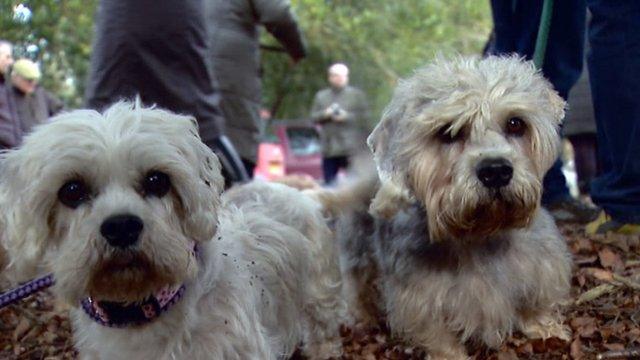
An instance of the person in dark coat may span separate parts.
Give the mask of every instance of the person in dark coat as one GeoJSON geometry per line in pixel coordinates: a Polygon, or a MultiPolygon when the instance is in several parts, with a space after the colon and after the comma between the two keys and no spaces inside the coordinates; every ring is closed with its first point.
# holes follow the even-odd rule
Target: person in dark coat
{"type": "Polygon", "coordinates": [[[294,63],[303,58],[306,54],[303,38],[291,9],[289,0],[210,0],[208,4],[207,17],[211,24],[209,39],[212,52],[214,75],[219,85],[221,96],[221,105],[226,121],[226,133],[234,143],[249,173],[252,173],[256,163],[257,149],[264,127],[264,121],[260,120],[261,95],[259,32],[261,25],[280,42],[294,63]]]}
{"type": "Polygon", "coordinates": [[[179,113],[191,115],[197,119],[202,140],[217,153],[226,172],[226,180],[244,181],[248,178],[236,151],[224,133],[224,120],[219,105],[220,98],[212,74],[208,39],[208,25],[204,15],[205,0],[140,0],[136,1],[118,0],[102,0],[99,4],[96,22],[96,31],[91,60],[91,66],[86,93],[86,102],[88,107],[100,110],[119,100],[125,99],[130,100],[139,95],[142,102],[147,105],[155,105],[179,113]]]}
{"type": "Polygon", "coordinates": [[[13,98],[11,95],[11,86],[8,80],[9,69],[13,63],[13,47],[11,43],[4,40],[0,40],[0,150],[13,148],[19,144],[22,136],[21,130],[13,98]]]}
{"type": "Polygon", "coordinates": [[[41,77],[41,73],[37,64],[27,59],[20,59],[15,62],[11,72],[11,80],[13,87],[12,93],[15,103],[23,134],[27,134],[35,126],[43,123],[63,109],[63,105],[62,101],[38,84],[41,77]]]}

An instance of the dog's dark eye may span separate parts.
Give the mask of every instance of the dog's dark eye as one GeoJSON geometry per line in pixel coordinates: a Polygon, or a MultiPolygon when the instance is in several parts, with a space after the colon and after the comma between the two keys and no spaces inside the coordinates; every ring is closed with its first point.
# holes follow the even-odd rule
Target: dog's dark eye
{"type": "Polygon", "coordinates": [[[142,186],[143,192],[145,196],[151,196],[162,197],[168,193],[171,187],[171,183],[170,179],[168,175],[162,172],[158,171],[150,171],[144,178],[142,182],[142,186]]]}
{"type": "Polygon", "coordinates": [[[66,183],[59,189],[58,194],[58,198],[61,203],[73,209],[77,208],[79,206],[90,198],[89,190],[85,183],[81,180],[71,180],[66,183]]]}
{"type": "Polygon", "coordinates": [[[507,121],[506,128],[506,133],[513,136],[520,137],[524,135],[526,129],[526,125],[524,121],[520,118],[516,117],[512,117],[507,121]]]}
{"type": "Polygon", "coordinates": [[[441,142],[447,144],[449,144],[462,140],[464,136],[464,133],[462,129],[461,129],[454,135],[453,136],[450,130],[450,125],[446,125],[441,128],[440,129],[436,135],[437,139],[441,142]]]}

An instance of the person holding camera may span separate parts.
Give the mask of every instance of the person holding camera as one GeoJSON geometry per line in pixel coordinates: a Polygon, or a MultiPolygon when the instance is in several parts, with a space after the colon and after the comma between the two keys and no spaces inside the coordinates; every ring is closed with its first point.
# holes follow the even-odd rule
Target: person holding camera
{"type": "Polygon", "coordinates": [[[349,85],[349,69],[345,64],[337,63],[329,66],[328,75],[329,87],[321,90],[316,94],[312,105],[311,116],[312,120],[322,126],[323,160],[323,168],[325,184],[329,185],[334,182],[339,170],[346,169],[349,164],[349,156],[353,155],[359,146],[364,146],[364,142],[359,129],[366,127],[369,111],[365,94],[360,90],[349,85]]]}

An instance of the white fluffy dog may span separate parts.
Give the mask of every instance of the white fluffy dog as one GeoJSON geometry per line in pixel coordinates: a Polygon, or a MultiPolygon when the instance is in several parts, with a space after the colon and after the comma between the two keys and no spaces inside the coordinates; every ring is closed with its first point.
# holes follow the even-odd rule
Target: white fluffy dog
{"type": "Polygon", "coordinates": [[[20,274],[38,262],[53,270],[57,282],[54,291],[71,305],[76,346],[83,358],[114,359],[272,359],[290,355],[300,343],[309,357],[322,358],[340,355],[338,327],[345,316],[337,258],[318,204],[292,188],[277,184],[255,183],[236,188],[222,195],[223,182],[217,157],[200,141],[193,118],[119,102],[103,113],[81,110],[60,115],[28,136],[20,149],[7,153],[2,161],[3,205],[6,243],[13,266],[20,274]]]}

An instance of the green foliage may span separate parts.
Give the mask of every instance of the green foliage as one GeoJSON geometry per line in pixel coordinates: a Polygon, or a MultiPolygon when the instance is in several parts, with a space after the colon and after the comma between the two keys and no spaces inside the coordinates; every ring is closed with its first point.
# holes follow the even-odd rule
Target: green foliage
{"type": "Polygon", "coordinates": [[[30,1],[8,0],[0,0],[0,38],[8,40],[15,44],[14,54],[16,58],[27,57],[40,63],[43,74],[42,82],[43,86],[62,98],[69,107],[76,107],[81,104],[86,75],[88,71],[91,39],[93,32],[93,18],[97,0],[34,0],[30,1]],[[21,22],[14,18],[14,8],[21,3],[31,10],[31,17],[27,21],[21,22]],[[31,44],[37,46],[37,52],[26,51],[31,44]]]}
{"type": "MultiPolygon", "coordinates": [[[[264,51],[262,55],[265,106],[279,102],[278,112],[274,115],[279,118],[301,119],[307,116],[315,92],[326,86],[326,69],[332,62],[343,61],[351,67],[351,83],[367,92],[372,108],[372,121],[376,122],[380,112],[388,101],[397,79],[408,74],[437,53],[449,54],[457,52],[465,54],[479,53],[489,34],[491,25],[489,0],[291,0],[308,44],[309,56],[297,65],[292,66],[287,56],[280,52],[264,51]]],[[[16,57],[27,56],[41,63],[44,76],[43,85],[65,100],[68,107],[75,107],[81,105],[88,70],[95,9],[98,0],[0,0],[0,37],[16,43],[16,57]],[[29,21],[22,22],[14,20],[14,7],[22,3],[31,9],[32,15],[29,21]],[[27,52],[28,45],[37,45],[39,52],[27,52]]],[[[275,45],[273,38],[265,36],[263,42],[275,45]]]]}
{"type": "MultiPolygon", "coordinates": [[[[291,0],[305,35],[309,49],[309,56],[295,67],[291,66],[287,57],[283,53],[263,52],[263,59],[265,104],[270,105],[282,94],[286,94],[275,116],[282,118],[303,118],[307,115],[314,95],[317,90],[326,86],[326,69],[332,62],[344,61],[351,68],[351,84],[361,88],[368,94],[373,112],[373,123],[377,122],[380,112],[388,101],[397,80],[423,64],[437,53],[448,54],[479,54],[491,30],[489,1],[465,0],[450,1],[444,0],[291,0]]],[[[264,42],[274,42],[266,36],[264,42]]]]}

